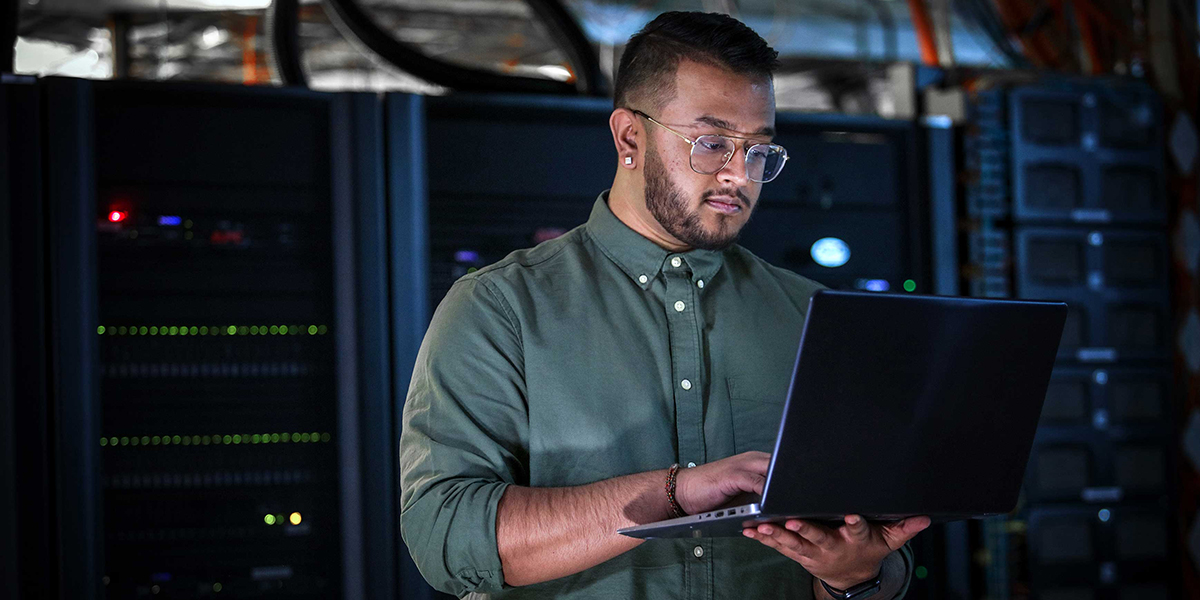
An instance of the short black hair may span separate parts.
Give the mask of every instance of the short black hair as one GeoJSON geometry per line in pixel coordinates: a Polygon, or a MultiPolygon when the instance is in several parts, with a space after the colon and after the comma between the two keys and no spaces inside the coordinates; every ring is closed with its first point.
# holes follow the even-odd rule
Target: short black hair
{"type": "Polygon", "coordinates": [[[674,75],[681,60],[688,60],[709,64],[753,77],[768,79],[779,66],[778,55],[761,36],[740,21],[721,13],[679,12],[664,12],[631,37],[625,48],[614,81],[614,107],[619,108],[637,108],[629,103],[648,103],[659,109],[674,97],[674,75]]]}

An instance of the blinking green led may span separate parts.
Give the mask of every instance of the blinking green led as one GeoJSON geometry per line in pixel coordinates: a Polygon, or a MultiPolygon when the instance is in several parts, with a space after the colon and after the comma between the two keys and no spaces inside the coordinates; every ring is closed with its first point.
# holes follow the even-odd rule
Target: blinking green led
{"type": "Polygon", "coordinates": [[[120,440],[121,446],[125,446],[129,445],[129,438],[127,437],[122,437],[120,440]]]}
{"type": "Polygon", "coordinates": [[[223,588],[222,584],[218,582],[213,584],[213,591],[216,592],[221,592],[223,588]]]}
{"type": "Polygon", "coordinates": [[[250,329],[246,326],[241,326],[237,328],[237,332],[241,335],[247,335],[250,329]]]}
{"type": "Polygon", "coordinates": [[[275,516],[271,514],[264,515],[264,522],[268,525],[273,525],[277,522],[275,516]]]}
{"type": "Polygon", "coordinates": [[[928,575],[928,571],[926,567],[922,566],[917,566],[914,571],[914,575],[919,579],[925,579],[928,575]]]}
{"type": "Polygon", "coordinates": [[[176,444],[180,444],[182,440],[181,436],[177,435],[176,435],[172,437],[172,443],[176,444]]]}
{"type": "Polygon", "coordinates": [[[150,335],[158,335],[158,328],[157,326],[154,326],[150,327],[150,335]]]}
{"type": "Polygon", "coordinates": [[[107,446],[108,444],[108,439],[103,437],[101,438],[100,439],[100,445],[103,446],[107,446]]]}
{"type": "Polygon", "coordinates": [[[233,438],[233,443],[236,444],[241,444],[243,439],[241,435],[234,435],[233,438]]]}
{"type": "Polygon", "coordinates": [[[128,329],[124,326],[120,326],[118,332],[119,335],[126,335],[128,329]]]}
{"type": "Polygon", "coordinates": [[[273,325],[269,327],[269,332],[274,335],[278,335],[278,327],[273,325]]]}
{"type": "Polygon", "coordinates": [[[253,335],[257,335],[259,334],[259,330],[258,326],[251,326],[250,329],[250,334],[253,335]]]}
{"type": "Polygon", "coordinates": [[[237,332],[237,327],[232,325],[230,325],[227,329],[228,334],[231,335],[235,335],[237,332]]]}
{"type": "Polygon", "coordinates": [[[308,442],[312,439],[311,438],[309,433],[302,433],[301,436],[301,441],[304,442],[308,442]]]}
{"type": "Polygon", "coordinates": [[[195,326],[191,326],[189,329],[189,333],[192,335],[197,335],[199,329],[195,326]]]}
{"type": "Polygon", "coordinates": [[[151,441],[153,445],[159,445],[161,442],[161,437],[156,435],[151,438],[151,441]]]}
{"type": "Polygon", "coordinates": [[[141,444],[144,445],[149,445],[150,443],[150,438],[147,436],[142,436],[141,439],[141,444]]]}
{"type": "Polygon", "coordinates": [[[226,444],[231,444],[232,442],[232,436],[228,435],[224,435],[222,439],[223,443],[226,444]]]}
{"type": "Polygon", "coordinates": [[[908,279],[903,284],[905,291],[909,292],[913,292],[916,288],[916,284],[914,280],[908,279]]]}
{"type": "Polygon", "coordinates": [[[171,326],[169,329],[169,335],[178,335],[180,329],[176,326],[171,326]]]}
{"type": "Polygon", "coordinates": [[[285,325],[281,325],[277,327],[279,335],[280,334],[287,334],[288,330],[287,326],[285,325]]]}
{"type": "Polygon", "coordinates": [[[208,335],[208,330],[210,329],[206,326],[202,326],[199,330],[201,335],[208,335]]]}
{"type": "Polygon", "coordinates": [[[148,332],[148,328],[145,326],[141,326],[138,330],[140,335],[146,335],[148,332]]]}
{"type": "Polygon", "coordinates": [[[328,328],[324,325],[320,325],[318,328],[318,333],[322,335],[326,334],[328,330],[328,328]]]}
{"type": "Polygon", "coordinates": [[[317,326],[314,325],[310,325],[307,329],[308,334],[310,335],[314,335],[316,334],[318,330],[317,326]]]}
{"type": "Polygon", "coordinates": [[[97,331],[98,334],[104,334],[106,329],[105,328],[104,326],[98,326],[97,331]]]}
{"type": "Polygon", "coordinates": [[[212,440],[211,436],[206,435],[202,437],[202,445],[209,445],[212,441],[212,440]]]}
{"type": "Polygon", "coordinates": [[[299,329],[298,327],[294,325],[290,325],[289,327],[288,325],[288,333],[291,335],[295,335],[297,334],[299,329]]]}
{"type": "Polygon", "coordinates": [[[275,434],[271,434],[271,439],[272,443],[278,443],[280,440],[280,435],[277,433],[273,433],[275,434]]]}
{"type": "Polygon", "coordinates": [[[328,442],[330,439],[330,435],[327,433],[322,433],[321,436],[321,441],[324,442],[328,442]]]}

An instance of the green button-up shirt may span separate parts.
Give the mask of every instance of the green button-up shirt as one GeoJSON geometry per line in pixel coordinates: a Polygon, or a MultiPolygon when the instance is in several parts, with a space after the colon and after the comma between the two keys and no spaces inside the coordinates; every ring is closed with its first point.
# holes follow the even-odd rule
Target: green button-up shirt
{"type": "Polygon", "coordinates": [[[768,264],[736,244],[723,251],[668,252],[627,227],[608,209],[606,192],[597,200],[587,223],[556,239],[522,251],[458,280],[438,307],[418,355],[406,401],[400,448],[403,537],[420,571],[434,587],[461,596],[473,592],[499,598],[811,599],[813,579],[801,566],[755,541],[742,538],[652,540],[591,569],[558,580],[517,588],[504,585],[496,537],[497,504],[508,484],[541,487],[573,486],[679,464],[701,464],[751,450],[771,452],[786,395],[809,300],[820,284],[768,264]]]}

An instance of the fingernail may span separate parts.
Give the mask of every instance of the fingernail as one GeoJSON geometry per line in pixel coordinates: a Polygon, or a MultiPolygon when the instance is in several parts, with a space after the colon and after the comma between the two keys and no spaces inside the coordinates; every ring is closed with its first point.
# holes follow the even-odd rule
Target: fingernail
{"type": "Polygon", "coordinates": [[[798,531],[801,525],[796,521],[789,521],[785,523],[785,528],[794,531],[798,531]]]}
{"type": "Polygon", "coordinates": [[[760,532],[766,535],[773,535],[773,528],[768,525],[764,525],[759,528],[760,532]]]}
{"type": "Polygon", "coordinates": [[[753,538],[755,537],[755,533],[753,530],[749,529],[744,529],[743,532],[744,536],[748,537],[749,538],[753,538]]]}

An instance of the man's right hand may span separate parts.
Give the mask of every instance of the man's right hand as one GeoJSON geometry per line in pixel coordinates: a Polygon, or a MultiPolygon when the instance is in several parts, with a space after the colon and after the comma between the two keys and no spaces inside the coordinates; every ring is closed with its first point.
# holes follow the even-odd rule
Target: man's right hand
{"type": "Polygon", "coordinates": [[[771,455],[763,452],[751,451],[692,468],[679,469],[676,480],[676,499],[685,513],[691,515],[716,509],[726,504],[736,496],[747,493],[762,494],[771,455]]]}

